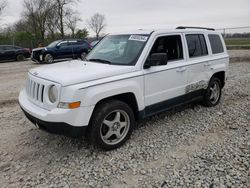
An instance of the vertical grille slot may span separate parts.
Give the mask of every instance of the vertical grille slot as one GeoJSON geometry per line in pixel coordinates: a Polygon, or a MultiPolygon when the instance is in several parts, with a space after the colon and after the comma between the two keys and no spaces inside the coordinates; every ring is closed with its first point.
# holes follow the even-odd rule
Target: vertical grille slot
{"type": "Polygon", "coordinates": [[[35,90],[36,84],[37,83],[33,82],[32,89],[32,98],[35,99],[35,90]]]}
{"type": "Polygon", "coordinates": [[[45,85],[34,81],[29,78],[28,77],[26,84],[26,92],[29,98],[36,102],[43,103],[44,101],[44,97],[43,99],[44,95],[45,85]]]}
{"type": "Polygon", "coordinates": [[[44,91],[44,85],[42,85],[41,98],[41,100],[42,104],[44,100],[43,101],[44,91]]]}
{"type": "Polygon", "coordinates": [[[40,101],[39,100],[39,90],[40,84],[37,84],[36,91],[36,100],[40,101]]]}
{"type": "Polygon", "coordinates": [[[32,80],[30,80],[29,91],[29,96],[31,97],[32,86],[33,84],[32,80]]]}

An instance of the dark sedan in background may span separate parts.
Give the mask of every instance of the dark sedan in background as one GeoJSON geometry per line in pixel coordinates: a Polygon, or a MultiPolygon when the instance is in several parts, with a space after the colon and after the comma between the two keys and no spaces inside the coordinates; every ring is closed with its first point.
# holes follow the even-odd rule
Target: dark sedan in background
{"type": "Polygon", "coordinates": [[[31,54],[31,50],[27,48],[24,48],[12,45],[0,45],[0,61],[10,61],[8,60],[22,61],[26,59],[24,58],[29,58],[31,54]]]}
{"type": "Polygon", "coordinates": [[[63,40],[60,40],[52,42],[51,44],[46,47],[33,49],[32,52],[31,59],[36,62],[41,63],[43,62],[47,63],[51,63],[55,61],[53,60],[63,59],[67,59],[69,58],[74,59],[79,58],[84,59],[87,54],[91,49],[91,46],[87,41],[79,39],[67,39],[63,40]]]}

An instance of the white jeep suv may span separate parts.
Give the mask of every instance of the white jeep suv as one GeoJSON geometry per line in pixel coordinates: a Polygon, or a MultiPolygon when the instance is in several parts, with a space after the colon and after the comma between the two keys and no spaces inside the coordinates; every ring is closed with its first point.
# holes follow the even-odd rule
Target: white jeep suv
{"type": "Polygon", "coordinates": [[[19,98],[20,105],[28,119],[40,128],[52,133],[68,135],[76,137],[85,135],[91,143],[105,149],[113,149],[122,145],[130,136],[136,121],[185,103],[200,100],[207,106],[214,106],[219,103],[222,89],[225,83],[228,67],[229,59],[223,39],[220,33],[208,28],[197,28],[179,27],[172,30],[162,30],[148,31],[140,30],[133,32],[108,35],[90,52],[84,61],[76,60],[36,68],[29,71],[26,86],[20,93],[19,98]]]}

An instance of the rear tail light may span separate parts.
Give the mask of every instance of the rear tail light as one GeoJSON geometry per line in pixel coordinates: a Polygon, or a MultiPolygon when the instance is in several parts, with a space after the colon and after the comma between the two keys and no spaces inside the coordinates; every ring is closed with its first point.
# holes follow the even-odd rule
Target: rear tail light
{"type": "Polygon", "coordinates": [[[29,51],[27,52],[31,53],[31,49],[29,48],[24,48],[24,50],[29,51]]]}

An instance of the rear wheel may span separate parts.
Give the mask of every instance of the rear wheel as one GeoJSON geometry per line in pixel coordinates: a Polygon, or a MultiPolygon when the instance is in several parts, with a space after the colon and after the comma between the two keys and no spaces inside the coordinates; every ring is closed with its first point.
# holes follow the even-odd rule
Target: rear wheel
{"type": "Polygon", "coordinates": [[[221,83],[219,79],[215,77],[212,77],[208,85],[208,87],[205,93],[203,102],[205,106],[211,107],[215,106],[219,103],[221,96],[221,92],[222,88],[221,83]]]}
{"type": "Polygon", "coordinates": [[[24,55],[20,54],[18,56],[17,54],[16,60],[19,61],[24,61],[25,59],[24,55]]]}
{"type": "Polygon", "coordinates": [[[44,59],[45,61],[45,63],[53,63],[54,61],[54,59],[52,55],[50,54],[46,54],[44,59]]]}
{"type": "Polygon", "coordinates": [[[82,60],[86,60],[85,59],[87,55],[87,53],[86,52],[82,52],[80,55],[80,57],[82,60]]]}
{"type": "Polygon", "coordinates": [[[103,149],[108,150],[115,149],[125,143],[129,138],[132,132],[135,122],[134,115],[132,109],[125,103],[121,101],[115,100],[110,100],[99,105],[96,109],[91,120],[89,131],[87,135],[88,140],[93,144],[103,149]]]}

